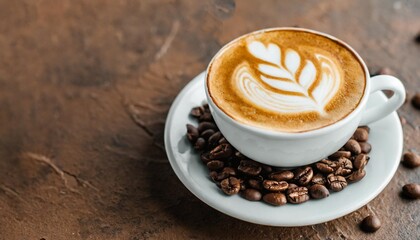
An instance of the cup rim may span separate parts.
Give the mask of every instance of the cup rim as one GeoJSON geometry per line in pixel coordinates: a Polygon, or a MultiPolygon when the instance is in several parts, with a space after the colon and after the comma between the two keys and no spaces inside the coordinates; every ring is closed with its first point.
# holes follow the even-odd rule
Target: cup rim
{"type": "Polygon", "coordinates": [[[291,27],[275,27],[273,28],[268,28],[254,31],[240,36],[232,40],[223,46],[212,58],[206,69],[205,76],[205,90],[208,102],[212,107],[214,111],[217,111],[220,116],[225,120],[237,126],[243,130],[249,131],[255,134],[272,138],[279,138],[283,137],[292,138],[301,138],[311,136],[316,136],[325,134],[338,129],[349,122],[361,112],[366,104],[370,89],[370,75],[366,64],[360,56],[349,44],[329,34],[318,31],[305,28],[291,27]],[[289,30],[306,32],[322,36],[339,43],[346,47],[349,51],[353,53],[357,60],[360,62],[365,73],[365,88],[361,99],[355,109],[343,118],[332,124],[319,128],[302,132],[284,132],[245,124],[234,119],[227,114],[214,103],[213,99],[209,93],[208,86],[208,73],[215,59],[225,51],[228,47],[241,39],[250,35],[273,31],[283,31],[285,30],[289,30]]]}

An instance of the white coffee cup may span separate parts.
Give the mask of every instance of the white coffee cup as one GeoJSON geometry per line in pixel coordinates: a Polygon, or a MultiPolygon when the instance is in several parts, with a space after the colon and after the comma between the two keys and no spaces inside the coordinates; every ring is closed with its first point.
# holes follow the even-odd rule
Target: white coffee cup
{"type": "MultiPolygon", "coordinates": [[[[257,32],[277,30],[286,30],[291,29],[299,31],[304,31],[316,34],[338,41],[352,51],[362,65],[366,74],[366,87],[359,105],[347,116],[331,125],[319,129],[303,132],[294,133],[282,132],[250,126],[239,122],[233,119],[223,112],[214,102],[210,96],[206,85],[206,95],[214,120],[226,139],[239,151],[250,158],[262,163],[282,167],[293,167],[310,164],[328,156],[342,147],[348,140],[359,126],[366,125],[375,121],[380,120],[399,108],[404,103],[405,97],[405,90],[403,85],[400,80],[392,76],[386,75],[382,75],[370,77],[368,69],[362,59],[353,48],[344,42],[334,37],[327,34],[312,30],[299,28],[276,28],[272,29],[264,29],[257,32]],[[382,90],[390,90],[395,93],[387,102],[380,106],[376,106],[367,110],[365,108],[370,94],[382,90]]],[[[213,58],[208,67],[207,72],[209,70],[212,63],[224,49],[223,47],[213,58]]]]}

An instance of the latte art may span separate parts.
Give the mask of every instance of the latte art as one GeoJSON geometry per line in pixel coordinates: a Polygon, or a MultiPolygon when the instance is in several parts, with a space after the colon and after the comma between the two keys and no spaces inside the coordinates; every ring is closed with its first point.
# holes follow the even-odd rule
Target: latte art
{"type": "Polygon", "coordinates": [[[234,78],[238,87],[247,98],[259,106],[265,108],[278,112],[289,113],[296,113],[308,111],[315,111],[323,115],[326,114],[325,107],[338,91],[342,78],[339,67],[329,58],[321,54],[314,54],[317,63],[320,67],[318,72],[314,64],[311,60],[302,58],[298,52],[292,49],[285,49],[282,60],[282,49],[274,43],[269,43],[267,47],[262,43],[258,41],[252,41],[247,47],[249,52],[258,60],[262,61],[258,66],[258,70],[260,74],[257,79],[250,74],[250,65],[239,66],[234,74],[234,78]]]}
{"type": "Polygon", "coordinates": [[[284,132],[303,132],[323,127],[334,123],[342,119],[352,112],[358,105],[363,96],[366,83],[366,74],[363,66],[353,51],[340,42],[325,36],[298,29],[276,29],[262,32],[257,32],[249,34],[237,39],[226,46],[218,53],[209,65],[206,83],[209,96],[217,107],[234,120],[249,125],[284,132]]]}

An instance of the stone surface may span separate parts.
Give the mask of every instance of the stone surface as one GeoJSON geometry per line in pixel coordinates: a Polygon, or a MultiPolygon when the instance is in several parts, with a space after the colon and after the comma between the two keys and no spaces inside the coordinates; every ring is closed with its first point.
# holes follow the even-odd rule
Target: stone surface
{"type": "MultiPolygon", "coordinates": [[[[384,66],[390,67],[404,83],[410,96],[419,91],[420,70],[418,57],[420,48],[413,40],[419,31],[420,21],[420,2],[416,0],[398,1],[388,0],[356,1],[238,1],[226,0],[196,1],[190,0],[122,1],[108,0],[74,1],[66,0],[14,1],[0,0],[0,239],[224,239],[229,238],[252,239],[363,239],[366,235],[358,229],[358,222],[373,212],[381,219],[383,228],[368,238],[373,239],[412,239],[419,235],[420,209],[418,203],[406,200],[397,195],[405,183],[419,181],[419,172],[400,167],[392,181],[378,197],[357,211],[339,219],[318,225],[296,228],[279,228],[255,225],[231,218],[207,206],[191,194],[180,182],[172,171],[163,148],[163,130],[167,111],[176,95],[194,76],[203,71],[211,58],[223,44],[240,35],[259,28],[297,25],[326,32],[345,40],[359,52],[374,72],[384,66]]],[[[405,149],[420,150],[419,134],[420,114],[407,102],[398,112],[406,119],[404,141],[405,149]]]]}

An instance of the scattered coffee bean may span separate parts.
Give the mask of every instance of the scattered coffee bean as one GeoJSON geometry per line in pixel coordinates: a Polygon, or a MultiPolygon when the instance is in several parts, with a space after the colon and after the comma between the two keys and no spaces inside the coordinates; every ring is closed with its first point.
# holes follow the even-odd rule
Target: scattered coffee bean
{"type": "Polygon", "coordinates": [[[209,158],[209,154],[210,154],[208,151],[206,152],[201,153],[200,158],[203,163],[206,164],[212,159],[209,158]]]}
{"type": "Polygon", "coordinates": [[[194,144],[198,137],[199,137],[199,133],[197,128],[190,124],[188,124],[186,125],[187,129],[187,137],[190,142],[194,144]]]}
{"type": "Polygon", "coordinates": [[[316,184],[325,185],[327,182],[325,177],[323,177],[325,176],[319,173],[318,173],[314,175],[311,181],[311,184],[316,184]]]}
{"type": "Polygon", "coordinates": [[[297,204],[305,202],[309,200],[308,189],[305,187],[295,187],[297,188],[292,188],[287,190],[287,198],[288,202],[295,204],[297,204]]]}
{"type": "Polygon", "coordinates": [[[191,110],[190,115],[196,118],[199,118],[204,112],[204,107],[200,106],[198,107],[196,107],[191,110]]]}
{"type": "Polygon", "coordinates": [[[279,206],[283,205],[287,203],[286,196],[282,193],[267,193],[269,194],[265,194],[263,197],[264,202],[275,206],[279,206]]]}
{"type": "Polygon", "coordinates": [[[233,148],[230,144],[226,143],[225,144],[221,144],[216,147],[212,150],[210,151],[210,155],[209,155],[211,159],[222,159],[227,158],[233,155],[233,148]]]}
{"type": "Polygon", "coordinates": [[[264,164],[262,164],[262,172],[265,174],[270,174],[273,170],[271,166],[264,164]]]}
{"type": "Polygon", "coordinates": [[[241,192],[241,196],[250,201],[257,201],[261,200],[262,197],[261,192],[255,189],[245,189],[245,190],[241,192]]]}
{"type": "Polygon", "coordinates": [[[354,134],[353,133],[353,137],[356,141],[361,142],[366,142],[368,140],[369,134],[366,130],[367,129],[361,128],[357,128],[354,134]]]}
{"type": "Polygon", "coordinates": [[[324,185],[316,184],[309,188],[309,193],[312,198],[317,199],[321,199],[329,196],[329,192],[327,188],[324,185]]]}
{"type": "Polygon", "coordinates": [[[239,179],[240,181],[240,191],[245,191],[246,189],[245,181],[243,179],[239,179]]]}
{"type": "Polygon", "coordinates": [[[260,180],[254,179],[249,179],[248,182],[249,187],[254,189],[261,190],[262,190],[262,182],[260,180]]]}
{"type": "Polygon", "coordinates": [[[213,121],[213,118],[210,112],[204,112],[204,113],[200,115],[199,120],[199,121],[204,122],[209,122],[213,121]]]}
{"type": "Polygon", "coordinates": [[[381,222],[377,216],[373,215],[370,215],[363,219],[363,220],[360,225],[361,229],[366,232],[370,233],[375,232],[381,227],[381,222]]]}
{"type": "Polygon", "coordinates": [[[197,151],[203,150],[204,150],[204,149],[206,146],[206,140],[203,138],[199,137],[196,141],[194,147],[194,149],[199,150],[197,151]]]}
{"type": "Polygon", "coordinates": [[[356,155],[360,154],[361,152],[361,148],[359,144],[356,140],[352,139],[350,139],[344,146],[345,149],[351,152],[356,155]]]}
{"type": "Polygon", "coordinates": [[[288,189],[291,189],[299,187],[297,185],[293,183],[289,183],[288,189]]]}
{"type": "Polygon", "coordinates": [[[211,171],[209,175],[211,179],[215,182],[220,181],[218,178],[218,173],[215,171],[211,171]]]}
{"type": "Polygon", "coordinates": [[[218,170],[224,167],[224,162],[223,162],[219,160],[212,160],[207,163],[207,166],[210,171],[211,170],[218,170]]]}
{"type": "Polygon", "coordinates": [[[238,168],[239,171],[247,175],[253,176],[257,176],[260,173],[262,169],[260,164],[252,160],[241,160],[239,165],[238,168]]]}
{"type": "Polygon", "coordinates": [[[335,175],[333,174],[329,174],[327,177],[327,181],[330,189],[335,192],[338,192],[342,190],[347,186],[347,182],[345,178],[342,176],[335,175]]]}
{"type": "Polygon", "coordinates": [[[403,165],[409,168],[415,168],[420,166],[420,156],[413,152],[408,152],[403,155],[403,162],[402,160],[403,165]]]}
{"type": "Polygon", "coordinates": [[[361,155],[357,155],[357,156],[354,160],[353,165],[355,169],[363,169],[367,163],[367,159],[365,154],[359,154],[361,155]]]}
{"type": "Polygon", "coordinates": [[[225,179],[221,182],[221,188],[224,193],[228,195],[232,195],[237,194],[240,190],[241,187],[240,180],[234,177],[230,177],[225,179]]]}
{"type": "Polygon", "coordinates": [[[403,194],[407,197],[411,199],[420,199],[420,185],[415,183],[410,183],[412,184],[407,184],[403,186],[402,191],[403,189],[403,194]]]}
{"type": "Polygon", "coordinates": [[[351,152],[349,151],[338,151],[329,156],[330,159],[337,159],[342,157],[349,158],[351,157],[351,152]]]}
{"type": "Polygon", "coordinates": [[[370,146],[372,145],[367,142],[359,142],[359,144],[361,148],[361,152],[365,154],[366,154],[370,153],[372,147],[370,146]]]}
{"type": "Polygon", "coordinates": [[[200,134],[200,137],[205,138],[203,139],[207,140],[216,132],[212,129],[208,129],[204,131],[200,134]]]}
{"type": "Polygon", "coordinates": [[[263,183],[263,187],[269,191],[276,192],[285,191],[288,187],[288,183],[284,181],[268,180],[264,180],[263,183]]]}
{"type": "Polygon", "coordinates": [[[198,126],[198,131],[201,133],[206,130],[208,129],[212,129],[216,131],[217,131],[217,127],[214,123],[210,122],[200,122],[198,126]]]}
{"type": "Polygon", "coordinates": [[[419,110],[420,110],[420,93],[416,93],[412,98],[411,102],[414,107],[419,110]]]}
{"type": "Polygon", "coordinates": [[[326,159],[324,159],[319,162],[315,164],[315,166],[320,172],[328,174],[334,172],[337,167],[337,163],[334,161],[333,161],[326,159]]]}
{"type": "Polygon", "coordinates": [[[358,170],[349,175],[347,178],[348,183],[354,183],[360,181],[366,174],[366,173],[364,169],[359,169],[361,170],[358,170]]]}
{"type": "Polygon", "coordinates": [[[219,131],[217,132],[216,132],[208,138],[208,143],[210,147],[214,147],[218,145],[219,140],[221,139],[222,135],[220,131],[219,131]]]}
{"type": "Polygon", "coordinates": [[[293,172],[287,170],[285,171],[274,172],[268,175],[269,179],[272,179],[278,181],[286,181],[290,180],[294,178],[294,176],[293,172]]]}
{"type": "Polygon", "coordinates": [[[370,132],[370,127],[366,126],[360,126],[357,128],[362,128],[365,129],[369,134],[370,132]]]}
{"type": "Polygon", "coordinates": [[[300,185],[305,185],[309,184],[313,176],[313,171],[311,167],[307,167],[296,170],[296,171],[294,175],[295,176],[294,178],[296,182],[300,185]]]}
{"type": "Polygon", "coordinates": [[[220,144],[224,144],[229,142],[225,139],[227,138],[222,137],[219,141],[218,143],[220,144]]]}

